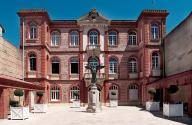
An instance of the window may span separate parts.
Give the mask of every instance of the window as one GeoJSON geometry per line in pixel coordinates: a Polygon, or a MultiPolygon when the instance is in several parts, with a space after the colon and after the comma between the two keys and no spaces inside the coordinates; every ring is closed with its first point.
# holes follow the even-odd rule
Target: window
{"type": "Polygon", "coordinates": [[[35,23],[31,23],[30,26],[30,39],[36,39],[37,37],[37,25],[35,23]]]}
{"type": "Polygon", "coordinates": [[[110,90],[118,90],[118,86],[116,85],[112,85],[110,88],[110,90]]]}
{"type": "Polygon", "coordinates": [[[60,70],[59,72],[60,68],[60,63],[59,59],[55,58],[53,58],[52,61],[52,74],[59,74],[60,70]]]}
{"type": "Polygon", "coordinates": [[[117,73],[117,66],[118,64],[116,59],[114,58],[110,58],[109,61],[109,72],[110,74],[114,74],[117,73]]]}
{"type": "Polygon", "coordinates": [[[79,44],[79,36],[78,32],[74,31],[70,33],[70,46],[78,46],[79,44]]]}
{"type": "Polygon", "coordinates": [[[76,99],[80,99],[80,91],[79,87],[75,86],[73,86],[70,90],[70,99],[72,100],[76,99]],[[75,93],[76,93],[76,94],[75,95],[75,93]]]}
{"type": "Polygon", "coordinates": [[[91,31],[89,34],[89,44],[92,45],[98,45],[98,32],[96,31],[91,31]]]}
{"type": "Polygon", "coordinates": [[[151,27],[151,38],[154,39],[158,39],[159,37],[159,28],[157,24],[152,24],[151,27]]]}
{"type": "Polygon", "coordinates": [[[61,36],[60,38],[60,33],[57,31],[53,31],[51,35],[51,46],[58,46],[60,44],[61,36]]]}
{"type": "Polygon", "coordinates": [[[51,95],[51,101],[59,101],[60,97],[60,88],[57,86],[51,88],[51,93],[50,91],[51,95]]]}
{"type": "Polygon", "coordinates": [[[71,66],[70,70],[71,68],[71,74],[79,74],[79,62],[77,58],[72,58],[70,61],[70,66],[71,64],[70,68],[71,66]]]}
{"type": "Polygon", "coordinates": [[[137,62],[135,58],[131,58],[129,61],[129,72],[132,73],[136,73],[137,71],[137,62]]]}
{"type": "Polygon", "coordinates": [[[117,45],[117,32],[115,31],[111,31],[109,34],[109,45],[112,46],[117,45]]]}
{"type": "Polygon", "coordinates": [[[34,54],[30,54],[29,58],[30,66],[30,71],[36,71],[36,55],[34,54]]]}
{"type": "Polygon", "coordinates": [[[129,35],[128,39],[129,37],[128,41],[128,45],[136,45],[137,43],[137,36],[135,32],[130,32],[129,35]]]}
{"type": "Polygon", "coordinates": [[[159,69],[160,68],[159,61],[159,54],[157,52],[153,52],[152,55],[152,69],[159,69]]]}
{"type": "Polygon", "coordinates": [[[99,64],[99,63],[97,59],[96,58],[92,58],[92,56],[88,61],[89,65],[94,66],[100,65],[99,64]]]}

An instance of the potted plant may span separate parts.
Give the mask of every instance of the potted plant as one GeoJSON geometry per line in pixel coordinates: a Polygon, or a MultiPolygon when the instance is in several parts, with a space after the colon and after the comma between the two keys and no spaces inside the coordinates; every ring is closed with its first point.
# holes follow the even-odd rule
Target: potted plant
{"type": "Polygon", "coordinates": [[[149,93],[152,99],[146,102],[146,110],[151,111],[159,111],[160,109],[160,102],[159,101],[155,101],[154,98],[154,97],[156,93],[156,89],[152,87],[148,89],[148,95],[149,93]]]}
{"type": "MultiPolygon", "coordinates": [[[[183,116],[183,103],[180,103],[171,101],[168,103],[164,103],[163,106],[163,115],[170,117],[183,116]]],[[[168,93],[171,94],[175,94],[178,90],[179,89],[178,86],[174,85],[170,85],[168,89],[167,90],[168,93]]]]}
{"type": "Polygon", "coordinates": [[[110,100],[110,107],[117,107],[118,105],[118,96],[117,98],[118,94],[117,96],[117,91],[111,91],[109,96],[110,100]]]}
{"type": "Polygon", "coordinates": [[[72,101],[72,108],[79,108],[80,106],[79,93],[78,91],[74,91],[73,93],[74,99],[72,101]]]}
{"type": "Polygon", "coordinates": [[[43,104],[42,101],[41,101],[44,94],[44,91],[37,91],[36,94],[37,98],[37,102],[38,103],[34,104],[34,108],[33,112],[38,113],[46,113],[47,111],[47,104],[43,104]]]}
{"type": "Polygon", "coordinates": [[[17,89],[14,91],[14,95],[19,97],[19,101],[11,100],[10,101],[10,107],[11,115],[11,119],[14,119],[19,120],[19,119],[23,120],[29,118],[29,106],[26,107],[22,106],[20,100],[21,102],[21,98],[24,94],[23,90],[21,89],[17,89]]]}

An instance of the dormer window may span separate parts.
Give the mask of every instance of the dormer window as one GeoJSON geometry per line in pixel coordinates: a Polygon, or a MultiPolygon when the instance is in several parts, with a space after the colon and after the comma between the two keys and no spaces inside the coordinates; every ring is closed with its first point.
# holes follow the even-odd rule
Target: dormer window
{"type": "Polygon", "coordinates": [[[29,35],[30,39],[36,39],[37,37],[37,27],[36,23],[32,22],[30,25],[30,32],[29,30],[30,34],[29,33],[30,37],[29,35]]]}
{"type": "Polygon", "coordinates": [[[59,46],[61,39],[60,33],[57,31],[53,31],[51,34],[51,46],[59,46]]]}

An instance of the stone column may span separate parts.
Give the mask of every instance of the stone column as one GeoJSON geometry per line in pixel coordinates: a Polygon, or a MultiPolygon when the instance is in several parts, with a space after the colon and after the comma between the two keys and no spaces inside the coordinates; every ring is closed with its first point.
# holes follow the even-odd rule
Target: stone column
{"type": "Polygon", "coordinates": [[[9,92],[7,88],[1,88],[0,86],[0,119],[4,119],[8,117],[9,102],[9,92]]]}

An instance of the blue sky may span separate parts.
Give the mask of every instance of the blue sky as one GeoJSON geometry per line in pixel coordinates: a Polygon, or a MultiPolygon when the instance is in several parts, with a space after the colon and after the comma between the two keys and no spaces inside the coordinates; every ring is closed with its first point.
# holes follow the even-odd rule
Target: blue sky
{"type": "Polygon", "coordinates": [[[4,34],[5,38],[14,44],[14,45],[19,46],[19,19],[16,13],[18,10],[23,9],[40,8],[44,8],[48,10],[51,19],[77,19],[82,16],[89,12],[91,8],[96,8],[103,15],[111,19],[137,19],[137,18],[143,9],[167,9],[170,14],[167,19],[167,33],[169,32],[185,18],[192,10],[192,0],[1,0],[0,15],[0,24],[6,29],[6,33],[4,34]]]}

